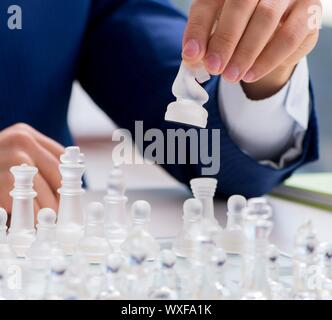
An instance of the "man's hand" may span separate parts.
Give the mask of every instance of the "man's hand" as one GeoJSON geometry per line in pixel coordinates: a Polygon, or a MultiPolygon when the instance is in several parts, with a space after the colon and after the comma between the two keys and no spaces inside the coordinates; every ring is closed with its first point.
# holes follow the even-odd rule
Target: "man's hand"
{"type": "Polygon", "coordinates": [[[11,166],[26,164],[38,167],[39,171],[34,180],[34,189],[39,193],[35,201],[35,211],[37,212],[40,208],[47,207],[57,210],[58,204],[58,199],[57,190],[60,185],[60,176],[58,168],[60,155],[64,152],[64,148],[56,142],[42,134],[26,124],[16,124],[0,132],[0,206],[5,208],[9,212],[11,212],[12,200],[9,194],[13,187],[13,178],[9,170],[11,166]]]}
{"type": "Polygon", "coordinates": [[[187,63],[195,64],[203,60],[208,71],[214,75],[222,74],[225,79],[234,83],[242,80],[245,91],[250,98],[261,99],[270,96],[279,90],[289,79],[297,63],[314,48],[318,39],[319,25],[313,27],[309,23],[309,9],[313,6],[321,6],[320,0],[194,0],[190,12],[188,21],[183,40],[183,58],[187,63]]]}

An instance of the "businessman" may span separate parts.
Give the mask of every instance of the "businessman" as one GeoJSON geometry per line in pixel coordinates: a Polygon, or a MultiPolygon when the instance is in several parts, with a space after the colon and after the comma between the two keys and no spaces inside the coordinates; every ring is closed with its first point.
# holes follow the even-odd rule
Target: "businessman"
{"type": "MultiPolygon", "coordinates": [[[[209,113],[208,128],[221,129],[221,171],[216,177],[219,181],[218,193],[222,196],[239,193],[249,197],[266,193],[289,176],[299,167],[318,158],[318,133],[312,89],[309,80],[306,56],[314,47],[318,38],[318,27],[313,27],[308,23],[310,8],[320,7],[319,0],[194,0],[188,19],[165,0],[15,0],[16,4],[22,8],[22,30],[10,30],[0,24],[0,127],[0,205],[11,211],[11,201],[9,194],[13,181],[8,169],[12,166],[25,163],[39,167],[39,173],[35,180],[35,188],[39,195],[35,207],[57,207],[57,189],[61,183],[58,171],[59,158],[64,146],[72,144],[67,122],[68,103],[73,82],[77,80],[92,98],[120,127],[133,130],[135,120],[144,120],[144,128],[158,128],[181,127],[164,122],[165,108],[172,99],[171,87],[182,59],[188,64],[203,62],[213,78],[204,85],[211,99],[205,106],[209,113]]],[[[165,168],[180,181],[186,183],[200,172],[200,165],[166,165],[165,168]]],[[[1,10],[11,4],[9,0],[1,0],[1,10]]]]}

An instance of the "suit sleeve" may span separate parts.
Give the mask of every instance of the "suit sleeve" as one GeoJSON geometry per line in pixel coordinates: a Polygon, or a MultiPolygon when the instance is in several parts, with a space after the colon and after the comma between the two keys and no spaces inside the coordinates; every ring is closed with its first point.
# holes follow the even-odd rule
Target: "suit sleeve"
{"type": "MultiPolygon", "coordinates": [[[[165,0],[135,0],[109,1],[103,0],[93,8],[89,25],[87,30],[78,73],[78,79],[83,87],[98,105],[122,128],[129,129],[134,135],[135,121],[144,120],[144,130],[159,128],[166,133],[166,129],[178,129],[182,126],[164,122],[164,116],[168,103],[174,100],[171,88],[181,62],[182,35],[186,24],[186,17],[165,0]]],[[[270,191],[275,186],[291,175],[292,172],[302,165],[318,158],[318,131],[312,90],[310,86],[312,105],[309,126],[304,139],[302,154],[285,168],[277,169],[261,164],[246,154],[232,141],[222,120],[218,104],[218,85],[219,77],[214,77],[204,86],[211,97],[205,106],[209,113],[208,130],[220,129],[220,141],[214,146],[215,140],[210,139],[208,146],[220,148],[220,171],[212,175],[218,179],[218,195],[225,197],[234,194],[241,194],[247,197],[262,195],[270,191]]],[[[190,178],[201,176],[204,165],[200,160],[198,164],[163,164],[164,168],[180,181],[188,185],[190,178]]],[[[205,145],[198,148],[206,148],[205,145]]]]}

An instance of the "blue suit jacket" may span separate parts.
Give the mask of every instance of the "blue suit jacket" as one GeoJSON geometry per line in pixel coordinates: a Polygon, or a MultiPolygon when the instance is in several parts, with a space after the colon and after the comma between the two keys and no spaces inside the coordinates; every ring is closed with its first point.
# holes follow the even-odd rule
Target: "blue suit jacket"
{"type": "MultiPolygon", "coordinates": [[[[10,31],[7,27],[7,8],[12,4],[12,0],[1,0],[0,9],[0,127],[4,128],[18,122],[25,122],[63,144],[68,145],[72,143],[67,123],[67,110],[73,81],[77,79],[92,98],[120,127],[134,130],[134,120],[144,120],[144,128],[160,128],[164,130],[177,125],[164,122],[164,114],[168,103],[173,100],[171,87],[178,70],[181,59],[181,40],[186,21],[185,16],[164,0],[16,0],[14,4],[21,5],[23,14],[23,30],[10,31]]],[[[217,101],[218,78],[214,78],[205,85],[211,98],[206,106],[209,113],[208,128],[220,128],[222,133],[221,140],[221,171],[217,177],[219,181],[218,193],[224,196],[239,193],[249,197],[265,193],[286,178],[298,167],[318,158],[318,138],[315,111],[313,106],[311,114],[309,128],[306,134],[302,155],[288,167],[278,170],[259,164],[241,151],[228,135],[220,116],[217,101]]],[[[165,168],[179,180],[186,183],[192,178],[200,175],[200,165],[170,165],[165,168]]]]}

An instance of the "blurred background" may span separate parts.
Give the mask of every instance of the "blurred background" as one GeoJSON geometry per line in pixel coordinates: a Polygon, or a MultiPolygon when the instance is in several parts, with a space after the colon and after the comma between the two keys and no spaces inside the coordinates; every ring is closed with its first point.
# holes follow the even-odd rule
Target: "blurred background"
{"type": "MultiPolygon", "coordinates": [[[[320,161],[303,167],[300,171],[311,172],[323,172],[332,171],[332,0],[322,0],[324,9],[324,19],[319,42],[317,47],[309,57],[309,61],[311,76],[314,85],[321,132],[321,156],[320,161]]],[[[114,123],[96,106],[80,87],[77,83],[74,83],[69,112],[69,116],[68,120],[72,131],[77,142],[84,150],[89,151],[92,146],[93,153],[90,152],[90,156],[97,158],[97,150],[104,148],[110,140],[112,132],[115,127],[114,123]]],[[[173,0],[176,6],[187,13],[191,0],[173,0]]],[[[94,171],[93,175],[100,175],[100,182],[104,180],[101,173],[94,171]]],[[[95,187],[102,187],[102,184],[95,187]]],[[[97,159],[93,159],[95,163],[97,159]]],[[[133,170],[131,173],[135,174],[133,170]]]]}

